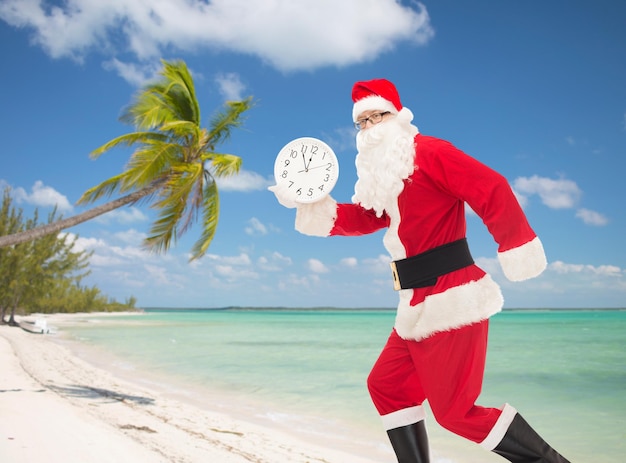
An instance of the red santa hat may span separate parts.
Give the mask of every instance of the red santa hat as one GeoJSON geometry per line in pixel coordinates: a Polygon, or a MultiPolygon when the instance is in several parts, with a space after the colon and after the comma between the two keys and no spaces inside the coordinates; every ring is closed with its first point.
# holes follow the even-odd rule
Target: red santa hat
{"type": "Polygon", "coordinates": [[[387,80],[383,79],[373,79],[373,80],[358,82],[354,84],[352,91],[352,98],[354,103],[353,110],[353,119],[355,122],[357,118],[363,111],[373,110],[388,111],[394,114],[398,114],[403,109],[398,92],[394,84],[387,80]]]}

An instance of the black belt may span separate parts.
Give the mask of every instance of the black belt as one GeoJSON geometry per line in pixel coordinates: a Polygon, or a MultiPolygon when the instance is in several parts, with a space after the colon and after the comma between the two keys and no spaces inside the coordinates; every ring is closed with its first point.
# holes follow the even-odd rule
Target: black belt
{"type": "Polygon", "coordinates": [[[391,262],[395,290],[414,288],[420,288],[435,285],[438,277],[473,264],[474,262],[469,250],[466,239],[465,238],[439,246],[414,256],[400,260],[391,262]]]}

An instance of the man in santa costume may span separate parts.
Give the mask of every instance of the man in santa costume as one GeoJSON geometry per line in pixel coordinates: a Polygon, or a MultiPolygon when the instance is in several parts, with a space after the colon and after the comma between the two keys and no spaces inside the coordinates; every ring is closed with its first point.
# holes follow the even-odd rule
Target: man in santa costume
{"type": "Polygon", "coordinates": [[[507,279],[521,281],[538,275],[546,268],[546,259],[541,242],[530,226],[505,178],[443,140],[423,135],[411,123],[413,116],[410,110],[402,106],[396,87],[387,80],[377,79],[355,83],[352,91],[353,107],[352,116],[358,129],[356,166],[358,178],[351,204],[338,204],[330,195],[313,204],[297,204],[286,199],[280,189],[272,188],[280,203],[288,207],[297,207],[295,228],[302,233],[315,236],[360,235],[387,228],[383,241],[392,259],[392,277],[400,298],[394,328],[368,379],[368,389],[400,463],[429,463],[429,451],[423,402],[428,401],[435,418],[443,427],[492,451],[515,463],[569,463],[566,459],[548,445],[508,403],[498,409],[475,405],[481,390],[486,356],[489,318],[501,310],[504,300],[498,286],[487,273],[474,264],[466,242],[465,202],[479,215],[498,244],[498,258],[507,279]]]}

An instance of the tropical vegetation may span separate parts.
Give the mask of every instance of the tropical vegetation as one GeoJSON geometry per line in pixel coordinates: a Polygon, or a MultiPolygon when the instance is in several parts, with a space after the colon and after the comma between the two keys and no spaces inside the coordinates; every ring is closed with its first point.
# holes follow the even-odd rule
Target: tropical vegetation
{"type": "Polygon", "coordinates": [[[88,204],[116,193],[125,195],[67,219],[49,221],[44,225],[0,235],[0,248],[27,242],[69,228],[120,207],[146,201],[158,214],[143,244],[148,249],[156,253],[166,252],[174,242],[198,220],[203,228],[191,251],[191,260],[202,257],[206,252],[216,232],[219,213],[219,198],[216,178],[238,174],[242,160],[237,155],[217,152],[218,147],[228,139],[234,129],[243,125],[243,114],[254,105],[251,97],[238,101],[229,101],[212,117],[208,129],[201,126],[201,114],[191,73],[183,61],[162,61],[163,66],[158,79],[142,88],[122,114],[121,121],[135,126],[135,131],[113,139],[93,151],[90,156],[96,158],[113,148],[123,146],[135,147],[124,171],[86,191],[79,200],[78,204],[88,204]]]}
{"type": "MultiPolygon", "coordinates": [[[[87,269],[90,253],[75,249],[75,238],[68,235],[53,235],[49,234],[37,239],[0,249],[0,324],[16,324],[15,314],[66,312],[113,311],[134,309],[135,300],[131,297],[123,305],[105,297],[98,288],[82,286],[81,281],[90,273],[87,269]]],[[[13,206],[9,188],[3,191],[2,203],[0,207],[0,233],[14,233],[35,228],[38,224],[38,211],[35,210],[33,218],[24,219],[22,210],[13,206]]],[[[54,222],[56,215],[56,210],[48,215],[48,223],[54,222]]]]}

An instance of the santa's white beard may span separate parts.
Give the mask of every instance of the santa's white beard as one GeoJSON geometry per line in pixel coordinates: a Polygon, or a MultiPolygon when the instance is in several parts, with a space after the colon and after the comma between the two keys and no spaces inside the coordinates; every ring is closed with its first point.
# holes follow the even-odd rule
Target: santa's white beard
{"type": "Polygon", "coordinates": [[[353,202],[359,204],[366,209],[373,209],[379,218],[384,211],[394,204],[404,187],[404,181],[416,170],[414,138],[417,133],[417,128],[408,121],[400,117],[394,117],[357,133],[357,145],[358,153],[355,160],[358,179],[355,185],[355,193],[352,198],[353,202]]]}

